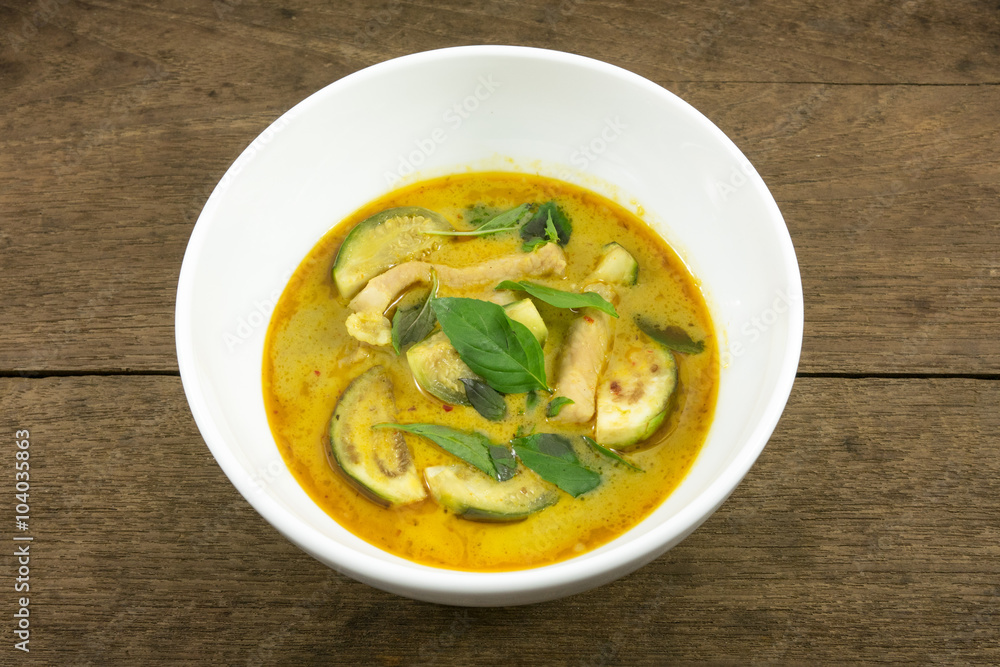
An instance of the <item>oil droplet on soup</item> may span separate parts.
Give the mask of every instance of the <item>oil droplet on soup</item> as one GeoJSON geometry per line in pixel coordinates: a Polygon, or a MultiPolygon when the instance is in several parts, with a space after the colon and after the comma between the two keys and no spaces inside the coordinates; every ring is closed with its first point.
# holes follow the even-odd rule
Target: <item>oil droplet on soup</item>
{"type": "MultiPolygon", "coordinates": [[[[264,399],[271,430],[285,463],[309,496],[348,531],[389,552],[426,565],[472,571],[515,570],[552,563],[590,551],[629,530],[659,506],[682,480],[702,447],[714,413],[719,371],[714,329],[698,284],[672,249],[639,218],[606,198],[573,185],[539,176],[505,173],[469,173],[421,182],[389,193],[352,214],[324,236],[297,268],[275,308],[266,338],[263,368],[264,399]],[[610,241],[618,242],[639,264],[638,284],[619,289],[613,345],[638,336],[634,317],[676,324],[705,345],[699,354],[672,353],[677,362],[677,381],[666,420],[650,438],[621,454],[642,471],[633,470],[587,447],[575,448],[581,464],[601,475],[600,486],[575,498],[558,490],[558,502],[514,523],[482,523],[459,517],[428,497],[400,507],[375,502],[348,480],[331,455],[328,426],[337,401],[351,381],[375,365],[382,366],[392,382],[396,422],[442,424],[465,431],[478,431],[499,444],[507,444],[519,429],[593,436],[595,423],[563,424],[545,417],[546,395],[535,410],[527,410],[525,394],[507,395],[507,418],[499,422],[487,421],[473,407],[445,403],[421,390],[414,381],[404,353],[398,356],[392,347],[363,344],[348,334],[344,321],[353,312],[335,285],[330,273],[342,241],[356,224],[381,211],[396,207],[422,207],[441,214],[457,228],[467,226],[470,206],[484,205],[500,211],[526,203],[542,204],[553,200],[572,222],[572,236],[564,248],[567,265],[565,277],[537,281],[569,290],[581,287],[610,241]]],[[[482,237],[446,237],[419,260],[461,268],[521,251],[523,240],[516,232],[482,237]]],[[[549,331],[544,347],[546,372],[551,387],[555,387],[561,347],[578,313],[533,300],[549,331]]],[[[433,466],[465,464],[424,438],[405,434],[417,471],[433,466]]],[[[441,294],[484,298],[482,284],[464,294],[452,287],[441,294]]]]}

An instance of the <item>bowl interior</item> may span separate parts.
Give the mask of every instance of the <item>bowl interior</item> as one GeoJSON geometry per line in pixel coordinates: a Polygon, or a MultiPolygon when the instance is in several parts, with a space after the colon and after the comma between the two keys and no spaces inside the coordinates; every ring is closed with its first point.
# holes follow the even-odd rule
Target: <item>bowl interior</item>
{"type": "Polygon", "coordinates": [[[226,474],[262,515],[303,549],[340,570],[388,590],[439,601],[486,603],[528,601],[572,592],[635,569],[685,537],[727,497],[759,454],[779,417],[794,378],[802,336],[801,286],[793,249],[780,214],[764,183],[738,149],[712,124],[683,101],[645,79],[612,66],[569,54],[514,47],[463,47],[408,56],[347,76],[303,101],[261,134],[231,167],[210,198],[194,230],[182,268],[176,307],[178,356],[185,390],[202,434],[226,474]],[[346,215],[394,186],[448,172],[490,170],[527,171],[557,177],[591,188],[638,212],[676,249],[702,284],[719,335],[723,365],[715,422],[700,457],[678,490],[642,524],[603,548],[542,570],[487,575],[452,572],[419,566],[376,549],[347,532],[312,503],[285,468],[269,430],[260,389],[263,340],[272,309],[293,270],[320,237],[346,215]]]}

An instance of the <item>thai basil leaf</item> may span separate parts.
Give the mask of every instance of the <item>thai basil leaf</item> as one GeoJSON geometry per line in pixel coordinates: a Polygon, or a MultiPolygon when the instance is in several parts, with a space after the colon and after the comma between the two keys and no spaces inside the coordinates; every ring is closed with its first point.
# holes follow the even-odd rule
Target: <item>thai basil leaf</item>
{"type": "Polygon", "coordinates": [[[573,400],[564,396],[556,396],[548,405],[546,415],[551,418],[556,417],[565,405],[574,404],[573,400]]]}
{"type": "Polygon", "coordinates": [[[571,309],[587,307],[592,307],[607,313],[617,318],[618,315],[613,305],[596,292],[584,292],[580,293],[570,292],[549,287],[528,281],[515,281],[505,280],[496,286],[494,290],[520,290],[550,305],[560,308],[571,309]]]}
{"type": "Polygon", "coordinates": [[[522,251],[527,253],[535,250],[536,248],[549,242],[543,238],[535,238],[522,244],[522,251]]]}
{"type": "Polygon", "coordinates": [[[530,208],[530,204],[521,204],[521,205],[495,215],[484,221],[476,230],[478,233],[493,233],[517,229],[530,208]]]}
{"type": "Polygon", "coordinates": [[[563,247],[569,242],[572,231],[572,226],[568,218],[558,205],[552,200],[538,207],[533,216],[521,227],[520,234],[524,241],[530,242],[534,239],[550,240],[546,232],[550,217],[555,231],[555,237],[554,241],[563,247]]]}
{"type": "Polygon", "coordinates": [[[526,411],[530,411],[534,409],[538,402],[539,396],[537,392],[533,391],[527,393],[525,401],[525,407],[526,411]]]}
{"type": "Polygon", "coordinates": [[[433,299],[432,307],[443,330],[464,363],[498,392],[509,394],[541,389],[548,390],[543,351],[536,338],[526,326],[509,318],[501,306],[483,300],[455,297],[433,299]]]}
{"type": "Polygon", "coordinates": [[[465,215],[469,226],[474,227],[478,227],[488,219],[495,216],[498,212],[496,208],[489,206],[481,202],[467,208],[465,215]]]}
{"type": "Polygon", "coordinates": [[[516,474],[517,462],[512,451],[509,447],[501,445],[491,445],[489,451],[491,459],[496,471],[495,479],[500,482],[506,481],[512,478],[516,474]]]}
{"type": "Polygon", "coordinates": [[[602,446],[588,436],[582,436],[582,439],[593,449],[604,456],[624,465],[633,470],[640,472],[645,472],[644,470],[636,466],[630,462],[613,450],[602,446]]]}
{"type": "Polygon", "coordinates": [[[554,243],[558,243],[559,239],[558,232],[552,219],[551,212],[549,212],[546,221],[544,232],[545,236],[542,238],[533,238],[525,242],[522,246],[522,252],[530,252],[539,246],[549,242],[554,243]]]}
{"type": "Polygon", "coordinates": [[[430,303],[436,298],[438,283],[436,272],[432,276],[432,287],[426,299],[420,305],[405,309],[398,309],[393,317],[391,330],[392,346],[398,355],[405,346],[421,341],[430,334],[436,322],[436,317],[430,303]]]}
{"type": "Polygon", "coordinates": [[[423,437],[430,440],[449,453],[474,466],[491,477],[497,478],[497,473],[490,452],[490,448],[495,445],[485,436],[476,432],[466,432],[440,425],[420,423],[407,424],[389,423],[379,423],[372,428],[391,428],[423,437]]]}
{"type": "Polygon", "coordinates": [[[704,341],[694,341],[686,331],[677,325],[670,325],[664,328],[655,325],[641,317],[636,317],[636,324],[644,333],[655,341],[672,350],[682,353],[696,354],[704,351],[704,341]]]}
{"type": "Polygon", "coordinates": [[[506,417],[507,407],[504,397],[483,381],[475,378],[459,378],[465,386],[466,396],[474,409],[485,418],[492,421],[500,421],[506,417]]]}
{"type": "Polygon", "coordinates": [[[558,243],[559,239],[558,231],[555,226],[554,222],[552,218],[551,211],[549,211],[547,217],[545,231],[545,237],[549,242],[558,243]]]}
{"type": "Polygon", "coordinates": [[[527,203],[489,217],[474,230],[464,231],[455,231],[425,230],[425,234],[449,236],[480,236],[515,230],[520,226],[522,220],[530,208],[527,203]]]}
{"type": "Polygon", "coordinates": [[[542,433],[516,438],[512,442],[515,452],[524,465],[536,472],[539,476],[575,497],[594,489],[602,482],[599,474],[581,465],[578,460],[568,439],[556,434],[542,433]]]}

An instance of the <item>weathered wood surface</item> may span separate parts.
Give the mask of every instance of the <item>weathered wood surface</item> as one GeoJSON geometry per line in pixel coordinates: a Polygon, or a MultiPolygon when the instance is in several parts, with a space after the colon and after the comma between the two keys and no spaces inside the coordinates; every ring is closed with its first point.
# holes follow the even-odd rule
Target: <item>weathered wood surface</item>
{"type": "MultiPolygon", "coordinates": [[[[31,429],[32,474],[31,653],[42,664],[156,664],[189,661],[243,664],[496,665],[498,656],[510,656],[513,664],[670,664],[681,661],[741,664],[760,662],[802,664],[895,661],[962,663],[1000,661],[1000,458],[998,454],[1000,383],[984,380],[799,379],[785,415],[757,464],[721,510],[681,545],[622,581],[565,600],[519,608],[466,610],[404,600],[340,576],[299,551],[262,520],[234,489],[215,464],[189,416],[179,379],[171,377],[0,379],[0,409],[9,439],[15,428],[31,429]]],[[[12,497],[13,457],[8,445],[0,470],[0,489],[12,497]]],[[[0,559],[0,581],[12,581],[11,558],[0,559]]],[[[0,596],[0,612],[11,619],[13,595],[0,596]]]]}
{"type": "Polygon", "coordinates": [[[1000,373],[1000,259],[1000,167],[996,158],[1000,136],[1000,11],[987,2],[854,2],[823,8],[797,3],[720,2],[660,5],[577,2],[416,6],[392,1],[379,6],[311,3],[267,8],[250,2],[85,3],[53,0],[31,4],[0,2],[0,263],[5,279],[0,282],[0,371],[98,370],[174,370],[173,299],[181,257],[192,226],[211,189],[235,157],[267,124],[309,93],[363,66],[409,52],[457,44],[508,42],[565,49],[607,60],[650,77],[690,100],[738,142],[770,185],[786,217],[803,266],[807,317],[802,371],[865,373],[1000,373]]]}
{"type": "MultiPolygon", "coordinates": [[[[0,0],[0,376],[85,374],[81,377],[0,378],[0,424],[32,433],[32,655],[14,655],[9,628],[0,633],[0,665],[27,657],[40,664],[156,664],[188,661],[233,664],[496,664],[499,655],[516,664],[828,663],[900,661],[997,664],[1000,660],[1000,380],[1000,9],[994,1],[877,0],[836,3],[748,0],[637,3],[578,0],[416,3],[225,0],[34,0],[0,0]],[[758,464],[724,507],[683,544],[626,579],[567,600],[522,608],[462,610],[404,600],[346,579],[307,557],[263,521],[227,482],[196,431],[178,380],[174,374],[173,299],[181,258],[199,209],[230,163],[274,118],[317,89],[365,66],[411,52],[475,42],[521,44],[576,52],[620,65],[660,83],[695,105],[738,143],[771,188],[788,223],[802,269],[807,312],[801,371],[830,377],[799,377],[784,417],[758,464]],[[916,379],[855,377],[908,373],[916,379]]],[[[0,447],[0,492],[13,496],[13,444],[0,447]]],[[[0,558],[0,589],[11,589],[14,560],[0,558]]],[[[0,611],[10,620],[16,597],[0,594],[0,611]]]]}

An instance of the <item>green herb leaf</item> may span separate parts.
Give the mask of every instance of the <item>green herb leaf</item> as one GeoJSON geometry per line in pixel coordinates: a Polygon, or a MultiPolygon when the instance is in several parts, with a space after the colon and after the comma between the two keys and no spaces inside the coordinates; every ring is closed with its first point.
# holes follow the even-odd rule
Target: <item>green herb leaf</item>
{"type": "Polygon", "coordinates": [[[672,350],[682,353],[696,354],[704,351],[704,341],[694,341],[686,331],[677,325],[670,325],[664,328],[659,327],[641,317],[635,317],[636,324],[643,332],[655,341],[672,350]]]}
{"type": "Polygon", "coordinates": [[[503,396],[482,380],[473,378],[459,378],[465,386],[466,396],[474,409],[485,418],[492,421],[500,421],[506,417],[507,411],[507,406],[503,396]]]}
{"type": "Polygon", "coordinates": [[[522,246],[522,252],[530,252],[539,246],[548,243],[559,243],[559,238],[558,231],[555,226],[550,211],[547,215],[544,233],[544,237],[533,238],[525,242],[522,246]]]}
{"type": "Polygon", "coordinates": [[[564,246],[569,242],[572,231],[572,226],[568,218],[558,205],[552,200],[538,207],[535,213],[521,228],[520,232],[522,239],[529,242],[535,239],[552,240],[564,246]],[[555,239],[550,239],[547,232],[550,218],[555,234],[555,239]]]}
{"type": "Polygon", "coordinates": [[[493,233],[512,230],[517,228],[530,208],[530,204],[521,204],[521,205],[495,215],[485,220],[476,230],[478,233],[493,233]]]}
{"type": "Polygon", "coordinates": [[[464,216],[471,227],[478,227],[488,219],[496,215],[499,211],[494,207],[489,206],[481,202],[467,208],[464,216]]]}
{"type": "Polygon", "coordinates": [[[551,211],[548,211],[545,230],[545,237],[549,242],[558,243],[559,239],[558,231],[555,226],[554,222],[552,218],[551,211]]]}
{"type": "Polygon", "coordinates": [[[558,396],[549,402],[546,413],[548,418],[556,417],[565,405],[574,404],[573,400],[564,396],[558,396]]]}
{"type": "Polygon", "coordinates": [[[431,230],[424,230],[425,234],[448,236],[480,236],[515,230],[519,227],[530,207],[527,203],[497,214],[488,218],[474,230],[465,231],[431,230]]]}
{"type": "Polygon", "coordinates": [[[539,398],[539,393],[532,391],[527,393],[525,401],[525,407],[526,411],[530,411],[534,409],[538,402],[539,398]]]}
{"type": "Polygon", "coordinates": [[[397,309],[393,317],[391,331],[392,345],[397,355],[406,346],[423,340],[433,329],[436,322],[436,317],[430,303],[436,298],[438,283],[436,273],[432,273],[432,285],[427,297],[420,305],[406,309],[397,309]]]}
{"type": "Polygon", "coordinates": [[[443,330],[464,363],[497,391],[505,394],[520,393],[537,389],[548,390],[543,351],[536,338],[526,326],[509,318],[501,306],[483,300],[455,297],[433,299],[432,307],[443,330]]]}
{"type": "Polygon", "coordinates": [[[489,451],[491,459],[496,471],[495,479],[500,482],[506,481],[512,478],[516,474],[517,462],[512,451],[509,447],[501,445],[491,445],[489,451]]]}
{"type": "Polygon", "coordinates": [[[544,245],[549,242],[543,238],[536,238],[522,244],[522,252],[531,252],[541,245],[544,245]]]}
{"type": "Polygon", "coordinates": [[[549,287],[528,281],[516,281],[505,280],[496,286],[495,290],[517,290],[524,291],[530,295],[555,307],[569,309],[592,307],[607,313],[617,318],[618,315],[613,305],[596,292],[584,292],[580,293],[570,292],[549,287]]]}
{"type": "Polygon", "coordinates": [[[568,439],[556,434],[542,433],[516,438],[512,442],[515,452],[524,464],[544,479],[554,484],[574,497],[578,496],[597,487],[602,482],[599,474],[581,465],[576,456],[568,439]]]}
{"type": "Polygon", "coordinates": [[[449,453],[474,466],[491,477],[497,478],[497,472],[493,464],[489,449],[495,445],[485,436],[477,432],[466,432],[440,425],[421,423],[406,424],[390,423],[379,423],[372,428],[390,428],[411,433],[430,440],[449,453]]]}
{"type": "Polygon", "coordinates": [[[588,436],[582,436],[582,439],[593,449],[604,456],[624,465],[633,470],[640,472],[645,472],[644,470],[631,463],[613,450],[602,446],[588,436]]]}

